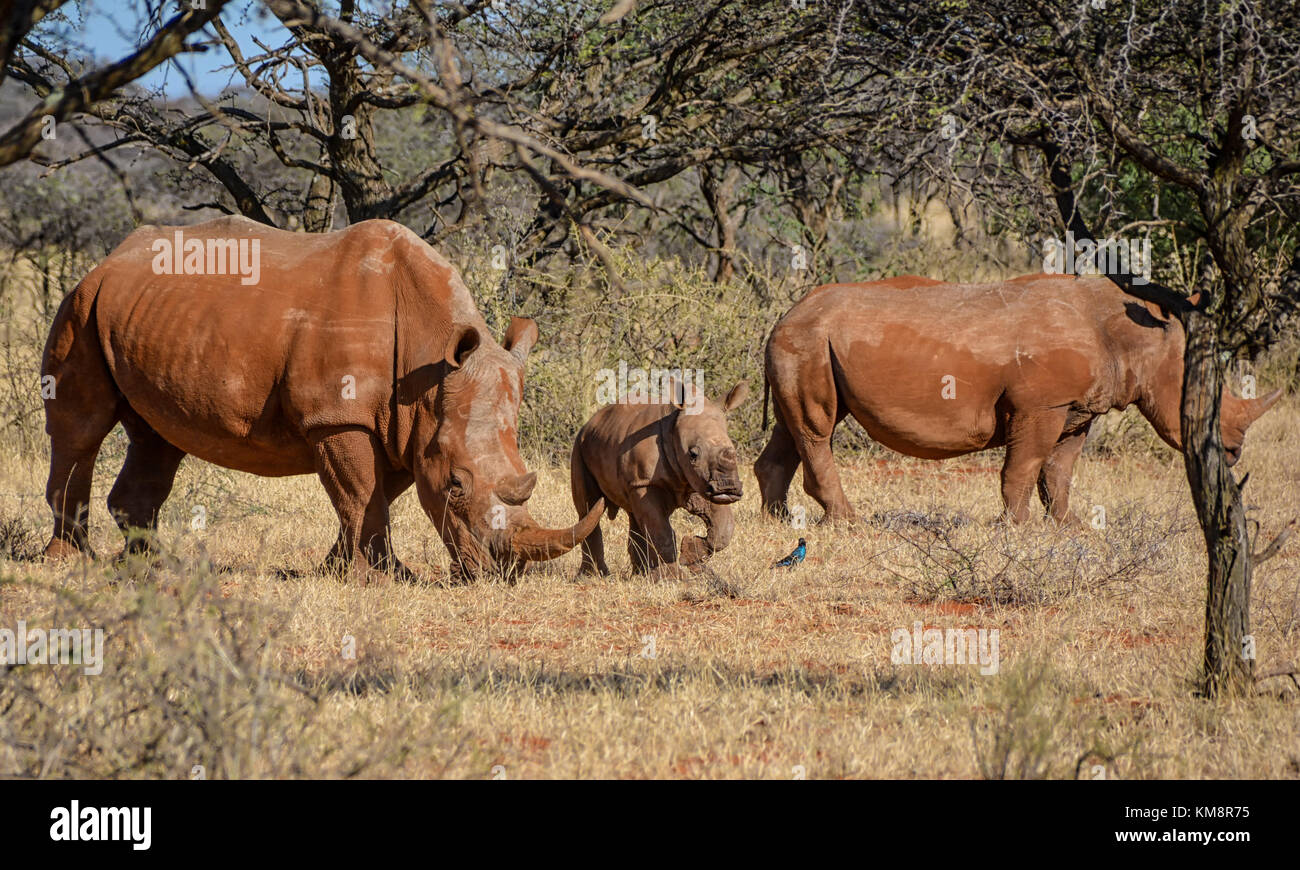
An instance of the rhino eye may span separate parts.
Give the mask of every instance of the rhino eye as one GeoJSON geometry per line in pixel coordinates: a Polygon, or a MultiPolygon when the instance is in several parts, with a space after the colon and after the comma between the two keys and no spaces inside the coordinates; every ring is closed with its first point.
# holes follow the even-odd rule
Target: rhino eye
{"type": "Polygon", "coordinates": [[[449,477],[449,489],[454,495],[463,492],[463,484],[460,478],[454,474],[449,477]]]}
{"type": "Polygon", "coordinates": [[[689,457],[693,460],[697,460],[699,458],[700,452],[699,448],[694,446],[689,449],[688,453],[689,457]]]}

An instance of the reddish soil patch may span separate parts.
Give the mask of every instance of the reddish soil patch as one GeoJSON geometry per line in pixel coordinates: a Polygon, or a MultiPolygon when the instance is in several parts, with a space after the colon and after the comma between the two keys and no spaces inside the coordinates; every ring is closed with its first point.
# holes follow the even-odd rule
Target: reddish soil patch
{"type": "Polygon", "coordinates": [[[552,743],[552,739],[537,735],[523,734],[516,738],[502,731],[498,736],[501,741],[507,745],[516,746],[520,749],[529,752],[540,752],[548,749],[552,743]]]}
{"type": "Polygon", "coordinates": [[[944,615],[971,615],[980,611],[983,607],[983,603],[967,600],[949,600],[934,602],[923,601],[916,599],[905,599],[905,603],[915,606],[927,608],[944,615]]]}
{"type": "Polygon", "coordinates": [[[682,607],[698,610],[717,610],[721,609],[721,605],[717,602],[704,599],[685,599],[675,606],[682,607]]]}

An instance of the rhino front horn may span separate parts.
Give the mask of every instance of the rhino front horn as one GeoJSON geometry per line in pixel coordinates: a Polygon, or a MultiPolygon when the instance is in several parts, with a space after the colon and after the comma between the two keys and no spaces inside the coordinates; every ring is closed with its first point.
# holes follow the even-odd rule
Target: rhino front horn
{"type": "Polygon", "coordinates": [[[1276,403],[1283,393],[1283,388],[1278,388],[1271,393],[1263,397],[1251,400],[1247,400],[1247,416],[1248,420],[1247,424],[1252,423],[1260,417],[1276,403]]]}
{"type": "Polygon", "coordinates": [[[603,514],[605,501],[601,498],[578,523],[567,529],[548,530],[535,526],[524,527],[516,532],[511,539],[511,548],[517,558],[526,561],[543,561],[556,558],[568,552],[595,529],[603,514]]]}

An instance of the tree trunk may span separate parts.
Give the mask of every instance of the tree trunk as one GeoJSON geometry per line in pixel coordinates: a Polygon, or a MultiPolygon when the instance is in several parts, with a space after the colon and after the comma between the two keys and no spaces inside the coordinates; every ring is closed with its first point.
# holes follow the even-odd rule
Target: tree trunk
{"type": "Polygon", "coordinates": [[[734,166],[726,168],[721,182],[714,176],[712,168],[706,165],[700,168],[701,188],[715,223],[718,246],[718,262],[714,277],[715,283],[724,283],[731,280],[735,273],[737,217],[731,214],[732,200],[735,188],[740,176],[740,169],[734,166]]]}
{"type": "Polygon", "coordinates": [[[1203,689],[1208,697],[1243,693],[1251,687],[1254,676],[1253,643],[1250,639],[1251,555],[1240,488],[1227,464],[1220,428],[1220,405],[1227,359],[1221,359],[1216,324],[1205,312],[1194,311],[1185,315],[1186,338],[1181,425],[1185,468],[1206,546],[1208,564],[1203,689]]]}
{"type": "Polygon", "coordinates": [[[306,232],[315,233],[327,232],[331,229],[332,223],[335,192],[335,184],[332,178],[320,172],[313,175],[308,189],[303,212],[303,227],[306,232]]]}

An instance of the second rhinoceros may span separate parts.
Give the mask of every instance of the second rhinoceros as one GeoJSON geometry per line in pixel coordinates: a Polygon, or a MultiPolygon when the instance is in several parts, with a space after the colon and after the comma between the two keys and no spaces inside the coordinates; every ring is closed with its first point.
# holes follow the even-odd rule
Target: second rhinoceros
{"type": "MultiPolygon", "coordinates": [[[[767,346],[765,372],[777,418],[771,439],[754,466],[766,513],[785,515],[787,491],[796,470],[802,462],[804,489],[824,507],[826,522],[854,518],[829,449],[834,428],[850,413],[874,440],[901,453],[936,460],[1006,446],[1000,487],[1008,516],[1017,523],[1029,518],[1029,500],[1035,487],[1054,520],[1069,520],[1068,498],[1073,468],[1095,417],[1135,404],[1165,442],[1179,448],[1184,339],[1181,323],[1156,306],[1127,295],[1108,279],[1038,274],[990,284],[950,284],[912,275],[864,284],[827,285],[810,291],[774,327],[767,346]]],[[[1247,427],[1278,399],[1280,390],[1261,398],[1240,399],[1225,391],[1222,398],[1222,438],[1231,463],[1239,457],[1247,427]]]]}
{"type": "MultiPolygon", "coordinates": [[[[744,401],[749,387],[742,382],[732,389],[720,407],[697,392],[691,395],[673,385],[664,395],[679,398],[678,402],[610,404],[598,411],[580,430],[571,455],[571,484],[574,503],[580,515],[588,515],[594,506],[606,501],[610,518],[622,507],[629,515],[628,551],[634,573],[654,572],[678,562],[678,548],[669,517],[679,507],[704,520],[707,535],[690,537],[682,543],[681,563],[692,567],[728,544],[735,529],[730,505],[743,496],[734,447],[727,431],[726,415],[744,401]]],[[[600,526],[583,540],[580,573],[609,573],[600,526]]]]}

